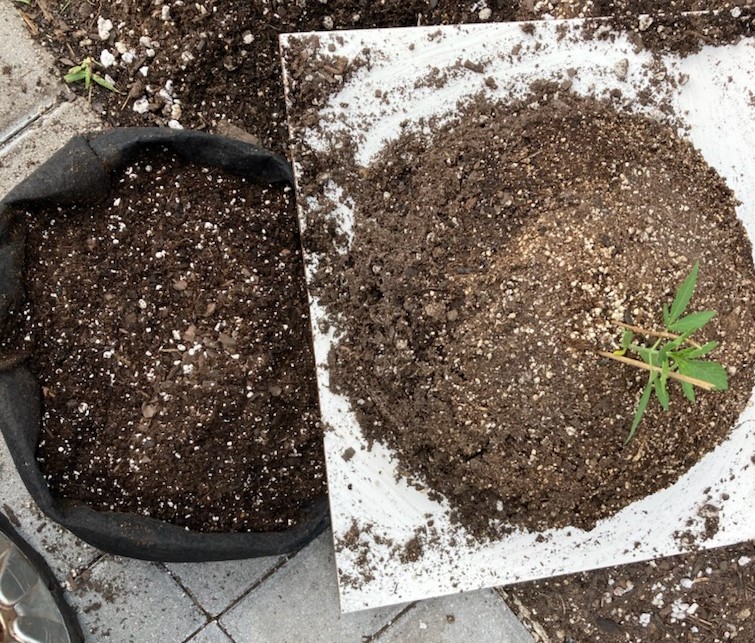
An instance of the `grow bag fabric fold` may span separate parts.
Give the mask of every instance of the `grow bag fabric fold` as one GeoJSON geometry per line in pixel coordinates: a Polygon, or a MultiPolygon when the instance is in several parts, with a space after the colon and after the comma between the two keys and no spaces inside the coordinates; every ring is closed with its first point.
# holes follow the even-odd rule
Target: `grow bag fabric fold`
{"type": "MultiPolygon", "coordinates": [[[[321,533],[328,523],[327,497],[318,498],[304,513],[298,524],[282,532],[228,533],[207,533],[191,531],[163,521],[133,514],[97,511],[83,505],[60,501],[52,496],[35,458],[35,452],[41,425],[42,399],[40,386],[23,362],[23,356],[12,356],[0,364],[0,428],[23,481],[35,501],[44,513],[85,541],[107,552],[140,559],[173,562],[192,562],[270,556],[297,550],[321,533]]],[[[246,143],[210,134],[154,128],[124,128],[106,132],[76,136],[31,175],[15,187],[0,203],[0,333],[5,332],[9,311],[23,296],[23,263],[24,235],[11,225],[11,205],[67,205],[92,203],[108,193],[112,176],[139,156],[166,148],[183,160],[197,164],[215,166],[258,182],[275,184],[292,183],[291,169],[285,159],[246,143]]]]}

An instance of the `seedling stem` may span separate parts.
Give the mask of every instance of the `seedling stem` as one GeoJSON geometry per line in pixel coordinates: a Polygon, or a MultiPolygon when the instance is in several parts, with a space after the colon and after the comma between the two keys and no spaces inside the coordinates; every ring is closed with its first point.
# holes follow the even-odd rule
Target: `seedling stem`
{"type": "Polygon", "coordinates": [[[92,90],[93,89],[92,82],[97,84],[110,91],[117,93],[122,93],[111,83],[94,70],[98,67],[102,67],[102,65],[90,57],[86,57],[79,65],[70,68],[68,72],[64,77],[64,81],[69,84],[75,83],[83,80],[85,88],[89,90],[88,102],[91,102],[92,90]]]}

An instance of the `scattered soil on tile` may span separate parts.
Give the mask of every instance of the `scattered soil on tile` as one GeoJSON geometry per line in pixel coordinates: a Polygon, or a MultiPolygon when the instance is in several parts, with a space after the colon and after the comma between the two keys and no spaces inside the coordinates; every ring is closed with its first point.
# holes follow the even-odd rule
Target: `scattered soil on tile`
{"type": "Polygon", "coordinates": [[[724,182],[689,143],[678,138],[671,128],[645,117],[621,113],[603,102],[545,91],[514,105],[491,104],[481,97],[461,110],[458,118],[441,126],[422,122],[388,145],[371,166],[358,169],[346,146],[326,162],[355,205],[354,238],[346,255],[329,219],[307,223],[307,244],[322,253],[313,289],[343,333],[330,358],[332,385],[350,397],[365,435],[395,449],[402,469],[448,499],[461,522],[478,536],[494,535],[504,523],[536,530],[570,525],[588,529],[632,502],[669,485],[727,436],[751,394],[755,361],[755,277],[751,245],[735,213],[736,200],[724,182]],[[672,385],[670,412],[651,404],[634,440],[624,444],[647,373],[598,356],[596,351],[617,349],[621,321],[652,329],[662,327],[661,308],[697,261],[701,274],[691,310],[715,309],[719,315],[699,333],[698,341],[721,341],[713,357],[728,367],[730,391],[699,393],[696,405],[687,401],[678,385],[672,385]]]}
{"type": "MultiPolygon", "coordinates": [[[[709,31],[696,25],[678,35],[664,33],[668,21],[658,16],[652,25],[639,24],[637,15],[721,9],[725,21],[731,9],[743,4],[727,0],[599,0],[582,0],[547,2],[499,0],[482,3],[475,0],[334,0],[322,1],[258,0],[248,2],[141,0],[95,4],[87,0],[53,3],[46,1],[16,6],[33,36],[51,48],[61,76],[87,56],[108,65],[98,71],[109,76],[123,95],[94,87],[92,105],[111,125],[167,125],[226,133],[242,129],[266,148],[285,153],[287,136],[278,43],[280,33],[320,30],[389,27],[537,19],[547,14],[559,18],[616,15],[615,28],[636,32],[639,41],[650,47],[672,48],[693,50],[695,43],[718,39],[722,26],[709,31]]],[[[752,15],[743,13],[737,17],[741,29],[752,29],[752,15]]],[[[84,87],[73,86],[74,93],[86,94],[84,87]]]]}
{"type": "Polygon", "coordinates": [[[26,270],[29,304],[27,329],[32,369],[43,384],[44,418],[38,460],[54,494],[95,508],[146,515],[200,531],[276,531],[291,526],[314,498],[325,493],[324,467],[303,268],[290,188],[257,185],[215,169],[184,165],[164,156],[128,167],[104,204],[25,214],[28,226],[26,270]]]}
{"type": "MultiPolygon", "coordinates": [[[[585,26],[583,33],[586,37],[611,38],[618,33],[625,34],[639,49],[647,49],[654,52],[667,52],[685,56],[699,52],[706,45],[715,45],[734,44],[744,37],[752,36],[755,32],[755,12],[752,7],[739,6],[715,13],[675,15],[668,8],[656,5],[658,11],[664,13],[656,13],[652,10],[645,12],[630,12],[615,14],[609,20],[611,29],[606,31],[604,26],[592,23],[585,26]]],[[[704,2],[705,6],[698,9],[707,11],[715,8],[704,2]]]]}
{"type": "Polygon", "coordinates": [[[725,548],[698,552],[648,563],[640,563],[512,586],[501,592],[519,617],[537,626],[554,643],[576,643],[601,640],[607,643],[659,641],[755,641],[754,576],[755,542],[725,548]]]}

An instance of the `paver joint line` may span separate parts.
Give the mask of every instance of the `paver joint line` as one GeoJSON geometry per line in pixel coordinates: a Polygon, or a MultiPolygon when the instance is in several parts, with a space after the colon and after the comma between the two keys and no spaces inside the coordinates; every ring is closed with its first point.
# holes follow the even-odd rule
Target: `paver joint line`
{"type": "Polygon", "coordinates": [[[372,643],[379,640],[380,637],[386,632],[398,621],[416,607],[417,603],[413,602],[407,606],[393,617],[389,622],[385,624],[375,632],[364,639],[364,643],[372,643]]]}
{"type": "Polygon", "coordinates": [[[155,567],[159,568],[166,573],[191,600],[209,621],[212,617],[194,595],[164,563],[159,562],[155,563],[155,567]]]}
{"type": "Polygon", "coordinates": [[[12,123],[0,133],[0,157],[2,157],[4,152],[4,148],[8,147],[13,143],[15,139],[21,136],[42,118],[57,107],[60,103],[54,100],[51,100],[39,106],[32,112],[26,114],[12,123]]]}

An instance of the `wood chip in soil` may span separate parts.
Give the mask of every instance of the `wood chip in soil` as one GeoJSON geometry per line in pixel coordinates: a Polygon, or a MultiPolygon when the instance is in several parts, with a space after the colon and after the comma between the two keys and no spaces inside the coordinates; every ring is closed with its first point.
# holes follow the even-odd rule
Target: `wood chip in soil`
{"type": "Polygon", "coordinates": [[[26,272],[29,302],[15,322],[26,331],[25,350],[32,352],[31,367],[44,386],[44,418],[37,458],[54,495],[99,509],[142,514],[200,531],[276,531],[295,523],[304,507],[325,492],[324,468],[310,332],[299,240],[290,188],[261,186],[215,169],[187,166],[163,156],[129,166],[105,202],[93,206],[18,214],[18,226],[28,225],[26,272]]]}

